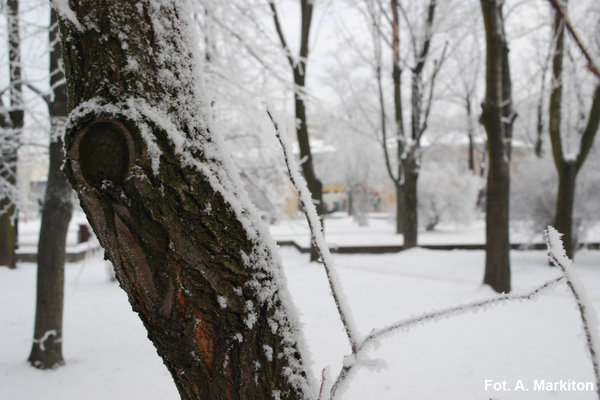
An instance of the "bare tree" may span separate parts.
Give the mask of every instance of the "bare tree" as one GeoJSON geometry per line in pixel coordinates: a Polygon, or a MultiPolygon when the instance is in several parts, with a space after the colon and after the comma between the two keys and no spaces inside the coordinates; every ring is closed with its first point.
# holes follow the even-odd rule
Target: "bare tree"
{"type": "MultiPolygon", "coordinates": [[[[281,23],[275,1],[269,0],[269,5],[271,9],[275,28],[283,50],[286,55],[288,63],[293,73],[296,135],[297,136],[302,164],[302,172],[306,180],[321,219],[321,225],[323,225],[322,217],[324,213],[323,194],[322,184],[314,172],[313,161],[310,145],[305,102],[306,94],[306,84],[307,64],[309,53],[309,42],[313,11],[313,0],[300,0],[301,19],[300,24],[300,46],[298,55],[294,56],[292,51],[287,42],[281,23]]],[[[311,245],[311,260],[317,260],[318,256],[315,247],[311,245]]]]}
{"type": "Polygon", "coordinates": [[[446,48],[439,54],[439,58],[433,61],[428,79],[424,76],[429,59],[434,30],[435,15],[438,1],[430,0],[425,8],[421,32],[415,27],[402,3],[397,0],[390,0],[391,16],[386,13],[381,2],[368,2],[370,15],[376,35],[381,35],[385,30],[381,27],[382,21],[381,15],[391,26],[391,40],[383,38],[384,42],[391,45],[393,94],[394,102],[394,118],[397,166],[398,172],[394,174],[388,146],[385,109],[380,58],[380,37],[375,37],[376,65],[376,75],[378,82],[381,116],[382,141],[387,170],[396,188],[397,200],[397,211],[396,232],[404,234],[404,248],[417,246],[418,219],[417,182],[418,182],[421,144],[421,140],[427,129],[434,98],[435,82],[445,57],[446,48]],[[410,128],[406,129],[403,114],[402,89],[402,64],[407,64],[410,72],[410,128]],[[412,64],[407,60],[401,60],[400,50],[401,20],[401,15],[407,27],[412,64]]]}
{"type": "Polygon", "coordinates": [[[0,265],[16,268],[16,260],[17,228],[18,218],[16,206],[17,162],[20,137],[24,122],[23,93],[21,58],[21,44],[19,26],[19,0],[7,0],[6,6],[8,33],[9,75],[9,87],[10,101],[7,112],[2,117],[0,124],[4,131],[0,141],[0,186],[2,190],[0,196],[0,265]]]}
{"type": "Polygon", "coordinates": [[[62,326],[64,287],[64,270],[67,232],[72,213],[72,189],[61,169],[64,159],[63,139],[67,114],[67,96],[65,80],[61,65],[60,44],[58,34],[58,22],[55,12],[51,10],[49,35],[50,52],[50,81],[51,95],[42,96],[48,107],[50,122],[49,170],[43,206],[37,256],[38,267],[36,311],[33,345],[28,360],[34,367],[41,369],[55,368],[64,364],[62,352],[62,326]]]}
{"type": "MultiPolygon", "coordinates": [[[[579,144],[579,151],[575,157],[571,157],[565,154],[563,143],[563,134],[564,126],[562,121],[563,113],[563,88],[565,71],[563,67],[564,57],[567,50],[564,39],[565,33],[564,11],[559,7],[555,13],[553,33],[555,39],[555,43],[552,61],[552,88],[550,93],[549,110],[549,131],[553,157],[559,179],[554,223],[557,230],[564,234],[564,246],[568,257],[573,258],[576,246],[576,242],[573,230],[573,211],[577,176],[590,151],[600,123],[600,83],[596,83],[589,111],[587,115],[587,123],[580,128],[569,126],[567,130],[579,130],[575,133],[580,137],[579,144]]],[[[593,65],[590,60],[590,67],[593,71],[593,65]]],[[[564,1],[565,7],[568,1],[564,1]]]]}
{"type": "Polygon", "coordinates": [[[486,91],[482,106],[481,122],[486,129],[488,141],[489,165],[487,180],[486,215],[486,253],[484,283],[490,285],[496,292],[510,292],[511,288],[510,270],[509,213],[510,164],[512,128],[516,115],[512,108],[512,88],[508,55],[509,49],[504,29],[503,2],[499,0],[481,0],[481,7],[486,36],[486,91]]]}

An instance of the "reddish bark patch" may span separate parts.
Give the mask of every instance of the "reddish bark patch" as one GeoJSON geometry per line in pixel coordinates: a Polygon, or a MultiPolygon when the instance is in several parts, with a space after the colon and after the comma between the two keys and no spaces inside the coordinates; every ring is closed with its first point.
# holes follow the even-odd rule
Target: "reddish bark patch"
{"type": "Polygon", "coordinates": [[[194,312],[195,321],[194,330],[194,337],[197,347],[200,352],[208,370],[212,372],[214,367],[215,349],[215,345],[213,337],[213,332],[212,325],[206,316],[200,310],[196,309],[194,312]]]}
{"type": "MultiPolygon", "coordinates": [[[[149,265],[143,250],[136,242],[128,228],[119,213],[115,213],[114,221],[116,230],[117,241],[119,253],[124,260],[124,268],[127,268],[126,274],[133,274],[133,279],[129,279],[135,286],[138,293],[137,298],[145,303],[156,304],[159,297],[153,281],[152,271],[149,265]]],[[[149,307],[145,304],[145,308],[149,311],[149,307]]]]}
{"type": "Polygon", "coordinates": [[[185,313],[187,306],[187,301],[184,294],[182,290],[178,290],[176,296],[177,309],[179,314],[181,315],[185,314],[185,313]]]}
{"type": "Polygon", "coordinates": [[[226,371],[228,379],[225,386],[225,391],[226,399],[228,400],[232,400],[233,398],[233,375],[232,360],[231,358],[232,356],[230,351],[226,371]]]}

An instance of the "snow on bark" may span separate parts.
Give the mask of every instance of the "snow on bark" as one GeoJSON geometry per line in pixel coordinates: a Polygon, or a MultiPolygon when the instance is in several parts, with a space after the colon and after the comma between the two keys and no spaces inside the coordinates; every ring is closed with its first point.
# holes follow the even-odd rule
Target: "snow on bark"
{"type": "Polygon", "coordinates": [[[69,20],[70,23],[80,31],[84,31],[85,30],[81,23],[78,21],[77,17],[69,5],[69,0],[51,0],[51,3],[57,13],[63,18],[69,20]]]}
{"type": "MultiPolygon", "coordinates": [[[[84,118],[94,115],[132,122],[139,130],[155,175],[160,174],[162,151],[155,139],[153,129],[159,128],[171,144],[181,166],[195,169],[225,201],[245,231],[253,250],[242,254],[245,267],[253,271],[253,278],[246,283],[247,289],[254,291],[259,306],[277,310],[268,321],[270,327],[283,338],[281,352],[272,356],[286,360],[288,366],[284,373],[290,383],[304,393],[317,392],[311,387],[310,368],[305,367],[310,358],[299,327],[299,320],[287,288],[275,242],[246,194],[243,184],[228,153],[221,133],[212,120],[211,97],[201,78],[202,58],[198,54],[198,41],[194,26],[189,19],[192,14],[188,8],[189,4],[182,1],[150,0],[138,3],[138,11],[148,19],[152,36],[152,54],[142,54],[139,60],[127,57],[125,70],[141,69],[137,72],[144,74],[144,57],[150,57],[158,70],[158,81],[145,84],[156,85],[160,94],[156,96],[141,83],[128,82],[126,90],[106,84],[110,97],[121,98],[120,103],[99,95],[80,103],[70,114],[67,129],[75,129],[84,118]],[[177,15],[182,23],[175,28],[169,15],[177,15]],[[298,350],[302,355],[302,363],[296,356],[298,350]],[[181,34],[173,35],[174,28],[181,34]]],[[[66,23],[72,23],[78,31],[98,30],[95,20],[86,16],[78,19],[64,0],[54,3],[66,23]]],[[[118,38],[122,50],[131,46],[129,26],[117,23],[118,16],[109,16],[115,19],[111,25],[111,40],[118,38]]],[[[254,306],[246,307],[244,320],[249,331],[253,328],[258,317],[254,306]]],[[[125,179],[132,179],[137,172],[134,167],[125,179]]],[[[227,305],[227,298],[219,299],[220,306],[227,305]]]]}

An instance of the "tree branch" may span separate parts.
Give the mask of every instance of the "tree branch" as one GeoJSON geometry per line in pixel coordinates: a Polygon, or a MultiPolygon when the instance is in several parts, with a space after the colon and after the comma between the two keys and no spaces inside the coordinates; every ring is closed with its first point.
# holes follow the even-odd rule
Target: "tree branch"
{"type": "Polygon", "coordinates": [[[434,60],[434,66],[433,71],[430,80],[430,84],[427,102],[423,118],[422,125],[419,130],[419,134],[416,140],[417,143],[419,143],[422,136],[426,130],[428,125],[428,120],[432,106],[435,84],[437,76],[446,58],[446,53],[448,45],[448,42],[446,42],[439,60],[434,60]]]}
{"type": "Polygon", "coordinates": [[[50,95],[46,93],[44,93],[40,90],[28,82],[24,82],[25,85],[32,91],[36,94],[45,102],[47,106],[50,106],[50,95]]]}
{"type": "Polygon", "coordinates": [[[552,6],[563,21],[568,31],[574,40],[577,46],[580,50],[586,59],[588,63],[588,68],[596,77],[600,78],[600,68],[598,64],[594,61],[591,55],[583,44],[583,43],[576,31],[574,29],[570,21],[562,8],[557,0],[547,0],[552,6]]]}
{"type": "Polygon", "coordinates": [[[282,148],[285,162],[287,167],[291,182],[298,193],[300,202],[308,223],[311,234],[311,240],[320,258],[326,273],[331,292],[339,315],[348,339],[352,352],[356,353],[359,340],[358,334],[348,309],[335,268],[331,254],[325,240],[321,227],[321,223],[305,180],[300,173],[299,167],[289,150],[287,142],[280,132],[279,124],[276,121],[268,108],[267,113],[274,127],[276,136],[282,148]]]}
{"type": "Polygon", "coordinates": [[[584,286],[579,280],[573,270],[573,262],[567,257],[560,238],[561,234],[553,227],[549,226],[544,235],[548,250],[548,255],[553,264],[560,268],[577,305],[583,326],[586,339],[586,345],[591,357],[596,383],[598,397],[600,398],[600,364],[598,358],[600,350],[600,343],[598,343],[597,328],[598,322],[593,308],[591,304],[588,300],[584,286]]]}
{"type": "Polygon", "coordinates": [[[287,59],[292,69],[295,69],[295,61],[291,54],[291,50],[288,45],[280,23],[280,19],[274,0],[269,0],[269,6],[272,12],[273,19],[277,34],[283,49],[286,54],[287,59]]]}
{"type": "Polygon", "coordinates": [[[553,287],[563,280],[565,276],[561,276],[544,283],[529,291],[521,294],[513,293],[502,294],[495,297],[444,309],[422,314],[418,316],[394,323],[386,327],[374,330],[362,340],[358,347],[356,352],[352,353],[353,357],[347,358],[332,388],[332,398],[342,382],[347,378],[349,374],[358,363],[356,361],[361,352],[365,351],[378,340],[384,337],[402,330],[408,330],[422,324],[438,321],[441,317],[453,317],[463,315],[470,311],[513,301],[518,301],[531,300],[545,291],[553,287]]]}
{"type": "Polygon", "coordinates": [[[598,84],[595,89],[586,127],[581,138],[580,145],[580,150],[576,160],[576,167],[578,171],[585,161],[592,147],[593,142],[600,124],[600,84],[598,84]]]}

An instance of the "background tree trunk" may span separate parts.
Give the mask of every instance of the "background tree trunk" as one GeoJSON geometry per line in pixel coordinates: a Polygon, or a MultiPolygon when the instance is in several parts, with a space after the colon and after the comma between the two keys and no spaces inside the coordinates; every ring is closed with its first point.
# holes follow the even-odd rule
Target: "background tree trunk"
{"type": "Polygon", "coordinates": [[[209,130],[209,100],[203,101],[198,75],[200,58],[194,55],[196,43],[189,35],[192,25],[187,19],[190,14],[179,2],[82,0],[69,2],[73,11],[59,14],[71,113],[66,136],[67,159],[65,169],[98,238],[115,268],[117,278],[146,327],[149,336],[173,377],[182,399],[298,399],[308,397],[307,380],[299,349],[297,321],[288,313],[291,307],[277,257],[273,253],[275,245],[245,196],[239,176],[229,169],[230,161],[221,153],[222,138],[209,130]]]}
{"type": "Polygon", "coordinates": [[[417,190],[418,174],[419,174],[417,162],[413,155],[409,155],[402,161],[404,174],[403,195],[403,226],[404,240],[403,248],[406,249],[418,246],[417,245],[418,225],[418,205],[417,190]]]}
{"type": "Polygon", "coordinates": [[[16,268],[17,227],[18,219],[16,204],[17,166],[20,135],[24,124],[24,116],[22,90],[22,78],[20,46],[19,15],[19,0],[8,0],[6,4],[7,10],[9,69],[10,98],[9,115],[10,121],[6,121],[6,136],[1,145],[0,178],[4,183],[3,193],[0,198],[0,266],[4,265],[10,268],[16,268]]]}
{"type": "Polygon", "coordinates": [[[50,58],[50,86],[53,90],[52,100],[47,101],[51,125],[50,133],[49,168],[42,215],[37,257],[38,268],[36,312],[33,344],[28,360],[34,367],[42,369],[55,368],[64,364],[62,352],[62,332],[64,285],[64,270],[67,232],[72,213],[72,188],[61,170],[64,160],[63,138],[67,113],[67,100],[66,85],[62,81],[65,77],[59,67],[60,57],[60,43],[58,39],[58,24],[55,12],[51,10],[49,41],[51,47],[50,58]]]}
{"type": "Polygon", "coordinates": [[[486,253],[484,283],[489,285],[497,292],[510,292],[511,288],[509,226],[510,158],[510,143],[512,124],[515,117],[512,111],[512,105],[507,43],[505,38],[502,11],[502,2],[495,0],[480,0],[486,35],[486,96],[482,104],[481,121],[486,130],[488,139],[489,165],[487,183],[486,212],[486,253]]]}
{"type": "MultiPolygon", "coordinates": [[[[318,178],[314,170],[312,153],[310,147],[306,113],[306,106],[304,101],[305,77],[306,64],[305,64],[294,69],[294,81],[296,88],[294,96],[295,100],[296,133],[300,152],[300,159],[303,160],[301,166],[302,172],[316,207],[318,215],[321,217],[321,229],[323,229],[323,224],[324,208],[322,183],[318,178]]],[[[318,254],[313,244],[311,242],[310,260],[314,261],[318,260],[318,254]]],[[[308,33],[305,40],[308,41],[308,33]]]]}
{"type": "MultiPolygon", "coordinates": [[[[553,157],[559,180],[554,223],[555,228],[562,234],[563,245],[568,256],[573,259],[576,248],[576,241],[574,233],[573,218],[577,174],[583,165],[591,148],[600,123],[600,84],[596,85],[587,122],[583,132],[579,132],[580,138],[579,153],[575,159],[571,160],[565,157],[562,144],[562,118],[563,64],[565,48],[564,39],[564,23],[561,16],[556,11],[554,23],[553,36],[555,43],[552,61],[552,86],[549,103],[549,133],[553,157]]],[[[568,4],[565,0],[563,8],[568,4]]]]}
{"type": "MultiPolygon", "coordinates": [[[[394,182],[396,194],[396,234],[404,234],[404,216],[405,212],[404,185],[402,178],[404,174],[403,169],[402,160],[404,152],[404,145],[405,141],[404,134],[404,126],[401,89],[402,87],[402,69],[400,63],[400,24],[398,10],[398,0],[391,0],[392,22],[392,50],[393,60],[392,77],[394,97],[394,115],[396,134],[398,172],[395,178],[390,169],[390,175],[394,182]]],[[[384,150],[387,151],[387,144],[384,142],[384,150]]],[[[383,98],[381,101],[381,107],[383,107],[383,98]]],[[[404,237],[404,243],[406,243],[406,237],[404,237]]]]}
{"type": "MultiPolygon", "coordinates": [[[[292,51],[287,42],[282,28],[275,2],[270,0],[269,5],[273,14],[273,19],[277,34],[282,47],[286,54],[288,63],[293,73],[295,108],[295,121],[296,133],[299,146],[302,172],[321,221],[321,229],[324,230],[324,209],[322,184],[315,174],[312,154],[310,144],[306,112],[306,77],[309,52],[310,29],[312,24],[313,4],[312,0],[300,0],[301,19],[300,24],[300,46],[297,58],[292,55],[292,51]]],[[[310,260],[315,262],[318,258],[318,252],[311,242],[310,260]]]]}

